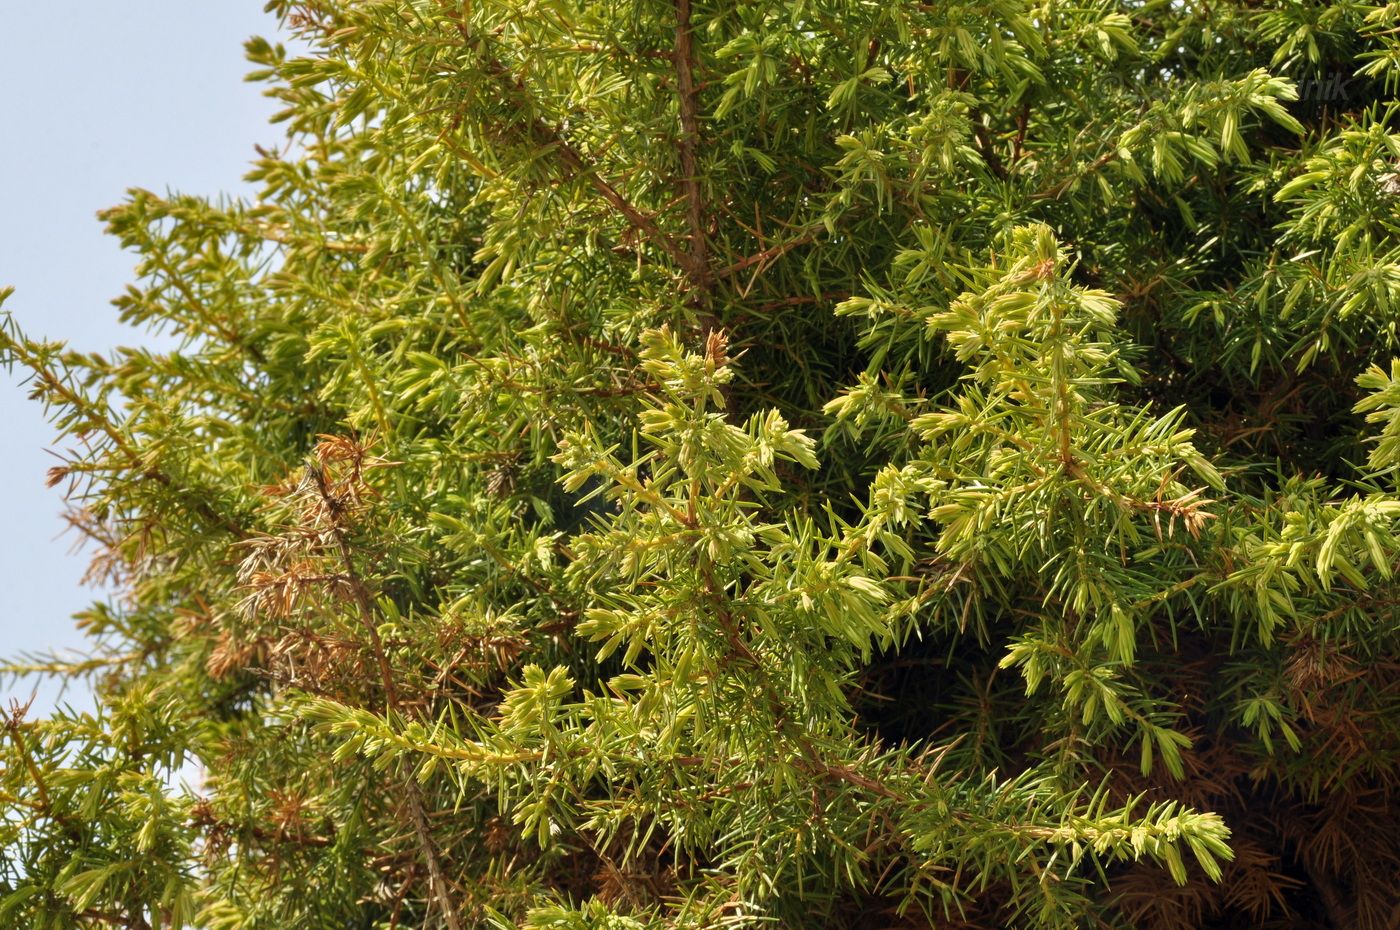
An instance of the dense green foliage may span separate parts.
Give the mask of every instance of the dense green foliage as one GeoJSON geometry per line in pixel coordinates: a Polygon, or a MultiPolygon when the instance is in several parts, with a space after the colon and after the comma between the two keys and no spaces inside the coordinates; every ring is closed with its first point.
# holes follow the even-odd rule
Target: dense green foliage
{"type": "Polygon", "coordinates": [[[1391,94],[1400,84],[1400,3],[1127,0],[889,3],[876,0],[273,0],[304,55],[254,39],[247,54],[285,109],[286,145],[253,162],[257,199],[230,202],[136,191],[105,220],[141,263],[119,310],[128,322],[178,335],[180,351],[84,355],[4,329],[0,358],[26,371],[73,453],[54,473],[115,597],[78,618],[93,642],[88,663],[24,657],[10,671],[90,677],[100,694],[96,713],[8,714],[0,743],[0,926],[27,928],[523,928],[1392,927],[1400,911],[1400,153],[1391,94]]]}

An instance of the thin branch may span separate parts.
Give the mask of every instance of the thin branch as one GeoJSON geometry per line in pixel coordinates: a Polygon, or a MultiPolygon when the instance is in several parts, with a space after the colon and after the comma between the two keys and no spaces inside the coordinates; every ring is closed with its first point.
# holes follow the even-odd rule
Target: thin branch
{"type": "MultiPolygon", "coordinates": [[[[689,230],[688,270],[697,303],[703,306],[707,304],[713,280],[709,266],[708,244],[705,233],[705,211],[697,157],[699,138],[698,98],[694,80],[694,50],[690,0],[675,0],[676,22],[674,62],[676,69],[681,131],[679,151],[689,230]]],[[[711,322],[705,329],[713,327],[711,322]]]]}
{"type": "Polygon", "coordinates": [[[20,705],[18,701],[12,702],[12,708],[4,724],[5,731],[9,734],[25,764],[39,799],[39,809],[46,815],[55,816],[46,783],[30,751],[22,733],[24,716],[32,703],[32,698],[28,704],[20,705]]]}
{"type": "Polygon", "coordinates": [[[816,236],[816,232],[809,232],[805,234],[778,244],[748,256],[718,271],[715,276],[722,279],[729,277],[755,265],[768,262],[781,256],[792,249],[813,242],[816,236]]]}
{"type": "Polygon", "coordinates": [[[1027,134],[1031,109],[1030,102],[1027,98],[1016,118],[1017,130],[1013,143],[1012,161],[1013,165],[1019,163],[1023,156],[1023,149],[1027,134]]]}
{"type": "Polygon", "coordinates": [[[1032,200],[1052,200],[1057,199],[1062,195],[1076,182],[1092,174],[1102,167],[1115,160],[1118,156],[1118,150],[1111,150],[1100,156],[1093,162],[1080,171],[1075,173],[1055,184],[1031,195],[1032,200]]]}
{"type": "Polygon", "coordinates": [[[977,148],[987,166],[997,179],[1006,180],[1009,175],[1007,170],[996,150],[988,128],[982,121],[980,112],[974,108],[970,114],[973,118],[974,132],[977,148]]]}
{"type": "Polygon", "coordinates": [[[15,337],[3,341],[13,356],[33,373],[36,384],[30,395],[51,405],[57,405],[55,399],[82,414],[93,431],[102,432],[126,461],[128,469],[142,479],[154,481],[185,498],[183,502],[205,518],[239,539],[248,538],[248,532],[227,515],[216,510],[206,501],[194,496],[192,488],[179,486],[157,466],[150,463],[111,418],[109,411],[87,397],[69,383],[71,376],[65,377],[29,340],[15,337]]]}
{"type": "Polygon", "coordinates": [[[670,237],[661,231],[652,218],[636,208],[575,151],[556,129],[537,119],[531,129],[536,141],[554,147],[564,164],[574,175],[583,177],[597,193],[643,234],[660,248],[670,258],[683,268],[688,268],[690,264],[689,258],[670,237]]]}
{"type": "MultiPolygon", "coordinates": [[[[400,700],[375,619],[375,609],[367,587],[355,566],[350,546],[340,522],[341,508],[327,485],[325,471],[319,467],[311,470],[315,486],[331,517],[330,529],[362,623],[366,631],[381,677],[389,710],[398,714],[400,700]]],[[[462,930],[462,925],[441,860],[440,854],[432,837],[421,790],[411,773],[404,783],[410,812],[418,840],[428,864],[431,884],[450,930],[462,930]]]]}
{"type": "Polygon", "coordinates": [[[108,926],[116,926],[129,928],[129,930],[150,930],[149,924],[142,915],[138,913],[129,915],[111,911],[90,908],[76,915],[79,921],[97,921],[108,926]]]}
{"type": "MultiPolygon", "coordinates": [[[[528,134],[536,144],[553,149],[572,176],[581,177],[634,227],[683,269],[689,269],[689,258],[673,239],[660,230],[653,218],[635,207],[580,154],[564,137],[561,131],[537,116],[529,125],[528,134]]],[[[517,97],[529,98],[529,93],[522,80],[516,76],[497,58],[483,54],[485,72],[502,85],[507,92],[517,97]]],[[[439,5],[465,43],[473,45],[476,39],[460,11],[444,0],[439,0],[439,5]]]]}
{"type": "Polygon", "coordinates": [[[810,294],[796,295],[764,303],[754,307],[752,312],[761,314],[796,306],[824,303],[834,303],[846,300],[851,296],[851,292],[842,290],[826,292],[819,294],[810,294]]]}

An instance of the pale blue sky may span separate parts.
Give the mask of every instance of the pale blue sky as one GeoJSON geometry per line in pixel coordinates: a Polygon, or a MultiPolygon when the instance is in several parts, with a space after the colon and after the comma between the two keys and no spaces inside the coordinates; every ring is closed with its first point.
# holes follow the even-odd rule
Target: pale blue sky
{"type": "MultiPolygon", "coordinates": [[[[134,259],[103,234],[94,212],[119,202],[128,186],[206,194],[248,192],[241,180],[255,143],[279,142],[281,130],[266,123],[277,104],[261,96],[261,86],[243,83],[242,41],[254,33],[272,37],[277,23],[253,0],[0,0],[0,284],[17,288],[6,307],[30,334],[64,340],[85,351],[153,342],[149,335],[120,326],[109,302],[130,278],[134,259]]],[[[78,586],[87,558],[71,552],[72,537],[62,532],[60,495],[44,488],[44,472],[55,460],[43,450],[55,439],[37,404],[27,400],[17,377],[0,372],[0,653],[82,646],[69,616],[97,595],[78,586]]],[[[28,697],[32,686],[2,682],[0,701],[28,697]]],[[[53,701],[54,688],[40,688],[40,707],[53,701]]]]}

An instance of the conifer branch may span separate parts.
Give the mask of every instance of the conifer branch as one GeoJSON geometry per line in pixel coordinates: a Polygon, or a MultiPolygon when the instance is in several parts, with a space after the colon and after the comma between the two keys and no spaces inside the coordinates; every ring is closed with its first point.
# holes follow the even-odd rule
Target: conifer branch
{"type": "MultiPolygon", "coordinates": [[[[700,138],[698,94],[694,82],[695,57],[691,16],[691,0],[675,0],[676,23],[674,52],[681,130],[679,146],[682,181],[687,208],[689,250],[687,255],[689,275],[697,304],[703,307],[708,303],[712,284],[701,174],[697,154],[700,138]]],[[[705,336],[713,324],[713,320],[701,328],[705,336]]]]}
{"type": "Polygon", "coordinates": [[[0,670],[93,681],[94,703],[0,731],[0,924],[19,927],[472,926],[702,930],[872,923],[1162,930],[1325,923],[1387,927],[1400,900],[1400,761],[1400,138],[1388,109],[1400,54],[1400,9],[1361,3],[1258,4],[1206,35],[1196,4],[1059,4],[1051,23],[1018,3],[808,4],[797,18],[687,0],[559,4],[272,2],[301,42],[246,45],[289,133],[277,150],[258,149],[255,201],[132,195],[102,217],[139,262],[122,317],[184,337],[175,351],[85,355],[24,337],[6,317],[0,355],[25,373],[74,451],[49,476],[84,504],[74,524],[101,547],[93,571],[114,594],[79,616],[97,659],[0,662],[0,670]],[[267,535],[240,531],[243,503],[256,496],[267,535]],[[394,465],[364,456],[370,427],[393,449],[394,465]],[[208,776],[188,791],[177,772],[193,758],[208,776]],[[744,326],[732,353],[720,322],[744,326]],[[674,330],[678,308],[704,336],[674,330]]]}
{"type": "MultiPolygon", "coordinates": [[[[378,629],[375,608],[367,587],[357,569],[342,520],[342,504],[330,490],[324,468],[318,466],[311,469],[311,475],[317,492],[329,516],[329,528],[362,625],[368,637],[385,694],[387,711],[390,716],[402,716],[402,711],[398,691],[378,629]]],[[[432,887],[449,930],[462,930],[462,925],[451,887],[446,875],[427,814],[423,796],[416,779],[410,774],[403,784],[416,836],[428,865],[432,887]]]]}
{"type": "MultiPolygon", "coordinates": [[[[689,257],[672,238],[660,230],[653,218],[635,207],[570,144],[559,129],[550,125],[541,117],[534,117],[529,124],[529,135],[536,144],[556,152],[560,161],[572,176],[581,177],[615,210],[682,269],[690,269],[692,265],[689,257]]],[[[482,64],[484,69],[502,88],[510,98],[529,101],[530,95],[522,80],[511,72],[500,60],[487,54],[482,64]]],[[[477,45],[467,21],[446,0],[437,0],[468,47],[477,45]]]]}

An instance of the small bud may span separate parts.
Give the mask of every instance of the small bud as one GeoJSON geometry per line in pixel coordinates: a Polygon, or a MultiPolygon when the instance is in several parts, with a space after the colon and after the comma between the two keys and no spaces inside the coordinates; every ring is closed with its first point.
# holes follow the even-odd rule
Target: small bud
{"type": "Polygon", "coordinates": [[[728,340],[727,334],[723,330],[715,329],[708,332],[706,347],[706,356],[716,368],[721,368],[728,364],[727,350],[728,340]]]}

